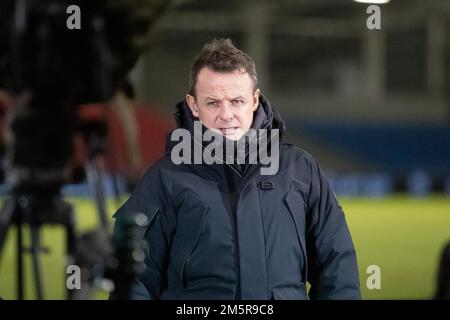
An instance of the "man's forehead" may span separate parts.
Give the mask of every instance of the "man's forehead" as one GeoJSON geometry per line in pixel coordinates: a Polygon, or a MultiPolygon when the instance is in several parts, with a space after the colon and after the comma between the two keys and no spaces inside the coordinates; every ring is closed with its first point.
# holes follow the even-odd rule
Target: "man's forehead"
{"type": "Polygon", "coordinates": [[[204,68],[198,73],[197,86],[197,94],[200,96],[206,96],[217,97],[222,96],[225,94],[232,96],[242,95],[246,95],[253,92],[253,83],[251,78],[248,73],[243,73],[237,70],[232,72],[217,72],[208,68],[204,68]]]}
{"type": "Polygon", "coordinates": [[[197,78],[197,82],[202,82],[203,85],[207,84],[224,83],[232,83],[247,84],[251,84],[252,80],[250,76],[247,72],[240,70],[236,70],[228,72],[215,71],[207,67],[203,67],[199,72],[197,78]]]}

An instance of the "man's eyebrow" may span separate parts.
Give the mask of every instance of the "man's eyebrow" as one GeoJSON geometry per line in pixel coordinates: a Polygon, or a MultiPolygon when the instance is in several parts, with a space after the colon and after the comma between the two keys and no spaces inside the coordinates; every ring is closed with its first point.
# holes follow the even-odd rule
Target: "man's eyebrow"
{"type": "MultiPolygon", "coordinates": [[[[203,99],[206,101],[221,101],[222,99],[212,97],[208,96],[203,99]]],[[[231,101],[232,100],[244,99],[246,98],[242,95],[240,95],[236,96],[228,99],[231,101]]]]}
{"type": "Polygon", "coordinates": [[[219,101],[221,100],[216,98],[215,98],[207,96],[207,97],[204,98],[204,100],[219,101]]]}

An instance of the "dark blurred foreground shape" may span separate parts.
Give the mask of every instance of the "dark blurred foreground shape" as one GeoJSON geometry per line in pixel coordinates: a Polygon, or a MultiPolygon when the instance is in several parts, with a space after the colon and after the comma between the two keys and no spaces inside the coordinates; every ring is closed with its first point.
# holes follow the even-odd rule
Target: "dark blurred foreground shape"
{"type": "Polygon", "coordinates": [[[450,242],[448,242],[444,248],[442,252],[441,259],[439,264],[437,284],[437,289],[434,299],[441,299],[450,300],[450,242]]]}
{"type": "MultiPolygon", "coordinates": [[[[111,98],[135,63],[142,50],[148,46],[147,35],[154,22],[168,7],[171,1],[159,0],[130,1],[114,0],[91,1],[83,0],[33,0],[1,1],[0,8],[0,87],[11,96],[11,100],[0,97],[6,114],[5,165],[5,183],[9,194],[0,213],[0,253],[5,242],[8,230],[14,224],[17,228],[17,259],[16,282],[18,299],[24,299],[24,252],[30,251],[32,260],[34,287],[38,300],[45,297],[41,280],[40,254],[43,250],[40,239],[40,227],[51,224],[63,225],[66,229],[68,264],[82,265],[88,275],[84,280],[92,284],[98,278],[105,277],[105,269],[112,268],[119,274],[129,274],[132,270],[124,270],[133,265],[133,259],[124,264],[108,265],[107,257],[132,257],[134,245],[131,240],[112,248],[110,232],[103,182],[108,122],[101,117],[81,118],[80,105],[84,104],[104,102],[111,98]],[[60,192],[63,185],[74,180],[74,139],[77,134],[81,135],[87,150],[83,165],[87,182],[97,210],[99,227],[83,235],[76,234],[73,207],[64,200],[60,192]],[[78,8],[81,19],[81,28],[73,30],[66,25],[70,6],[78,8]],[[24,250],[22,225],[29,225],[32,239],[28,250],[24,250]]],[[[115,289],[126,295],[127,279],[115,279],[115,289]]],[[[68,288],[68,298],[75,298],[74,292],[68,288]]],[[[130,226],[130,230],[138,224],[134,222],[130,226]]]]}

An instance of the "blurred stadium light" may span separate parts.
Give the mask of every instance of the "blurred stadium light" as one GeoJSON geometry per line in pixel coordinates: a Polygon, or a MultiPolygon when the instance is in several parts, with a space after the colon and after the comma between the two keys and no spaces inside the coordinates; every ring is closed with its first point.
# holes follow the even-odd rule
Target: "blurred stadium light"
{"type": "Polygon", "coordinates": [[[390,0],[352,0],[359,3],[374,4],[384,4],[390,2],[390,0]]]}

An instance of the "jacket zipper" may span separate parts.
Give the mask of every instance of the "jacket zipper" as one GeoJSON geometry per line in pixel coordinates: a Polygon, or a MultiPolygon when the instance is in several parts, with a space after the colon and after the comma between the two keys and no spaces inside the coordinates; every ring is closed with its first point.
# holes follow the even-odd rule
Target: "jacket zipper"
{"type": "Polygon", "coordinates": [[[233,174],[230,170],[236,171],[233,167],[226,165],[228,166],[224,167],[229,169],[224,171],[227,185],[227,189],[229,193],[230,204],[232,216],[232,221],[233,237],[235,252],[235,257],[237,273],[237,280],[235,296],[235,300],[239,300],[241,298],[240,277],[240,263],[239,242],[237,228],[237,210],[239,199],[240,194],[239,189],[236,182],[233,178],[233,174]]]}

